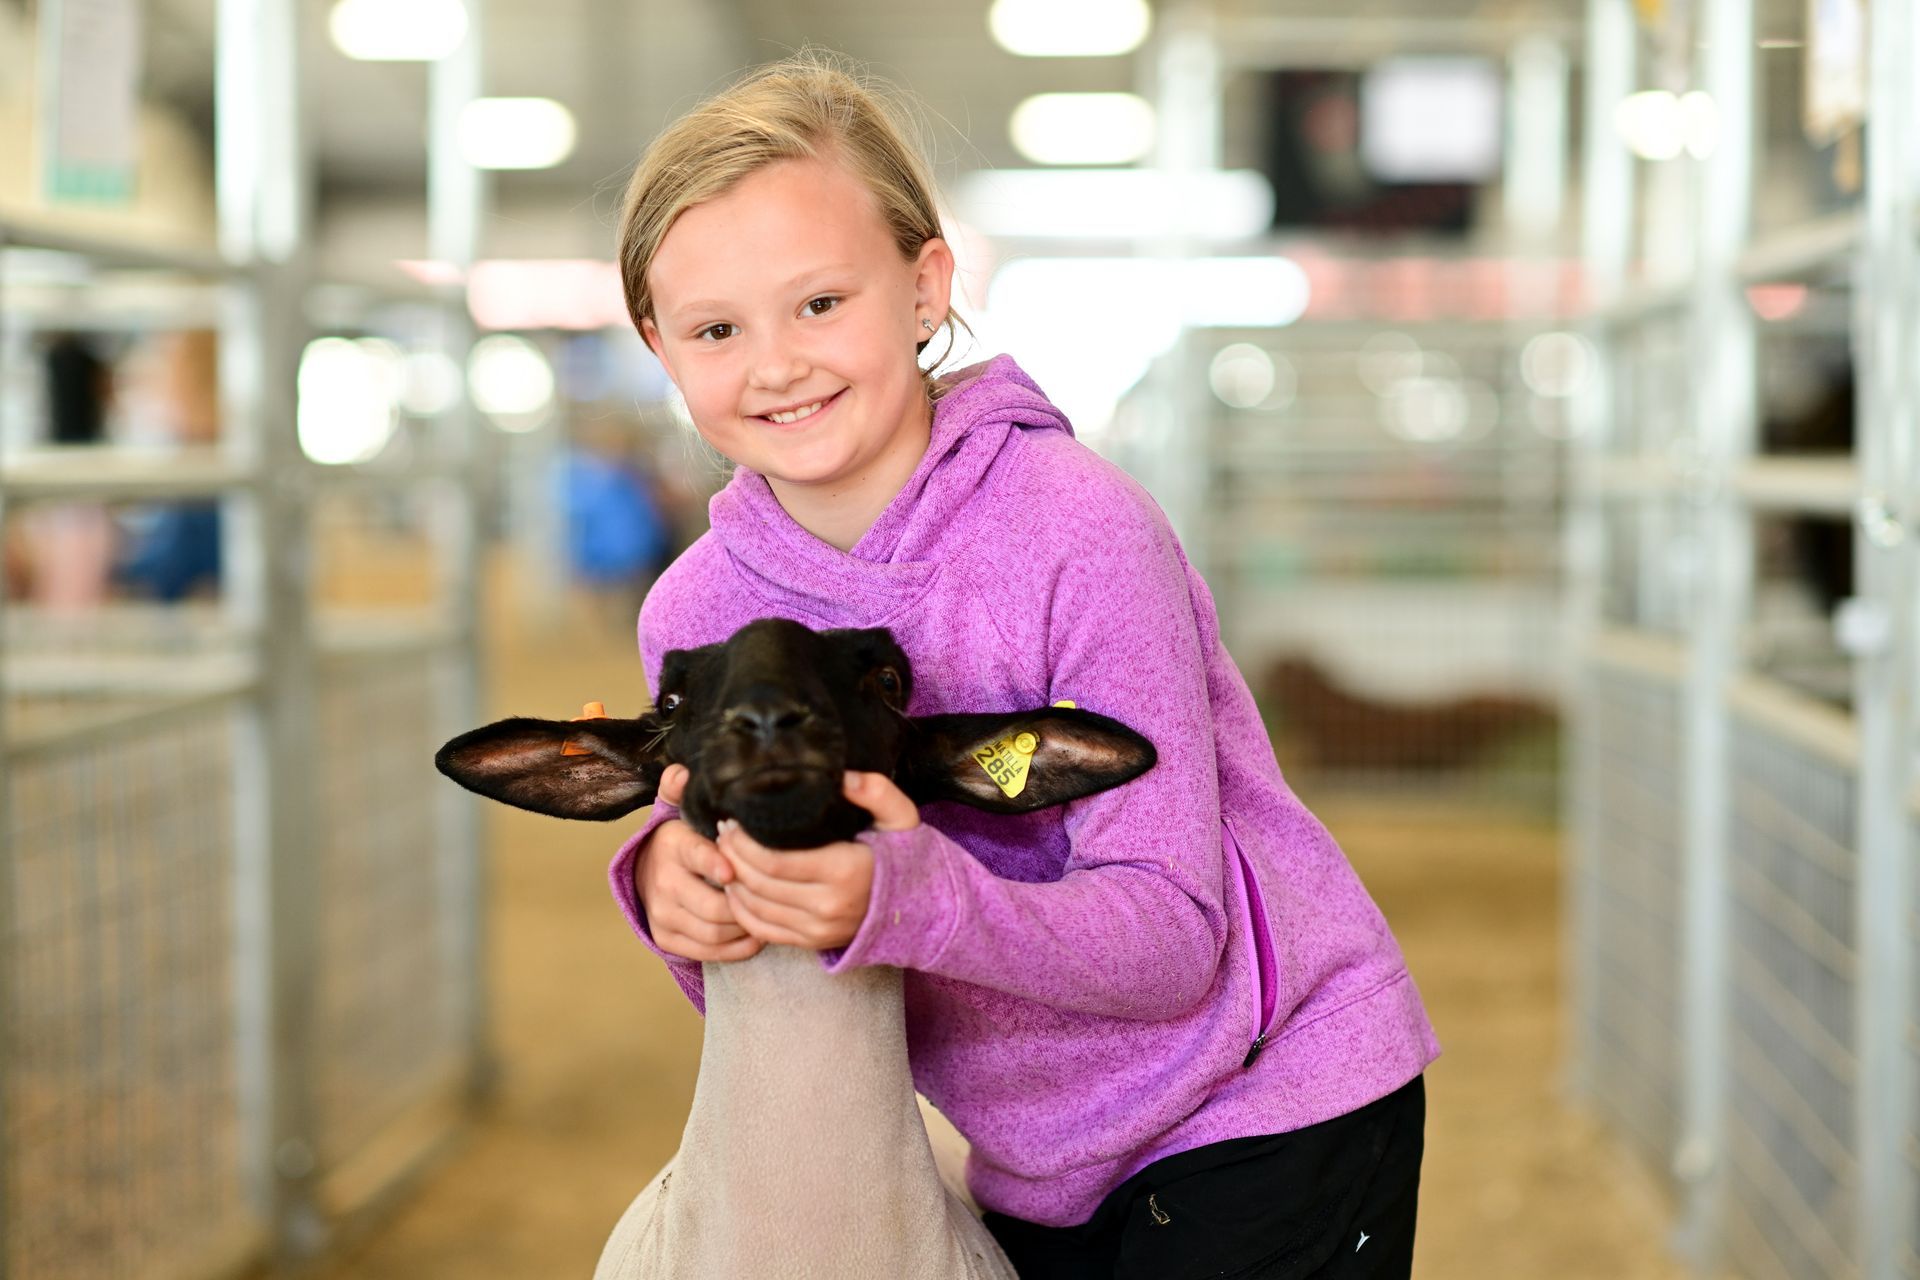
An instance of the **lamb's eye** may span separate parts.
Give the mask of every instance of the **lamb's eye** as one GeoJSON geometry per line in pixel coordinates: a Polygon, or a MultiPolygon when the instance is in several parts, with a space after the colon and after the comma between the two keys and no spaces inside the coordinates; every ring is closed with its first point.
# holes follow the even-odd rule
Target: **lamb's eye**
{"type": "Polygon", "coordinates": [[[678,693],[667,693],[660,700],[660,709],[663,714],[673,714],[684,702],[683,696],[678,693]]]}
{"type": "Polygon", "coordinates": [[[876,678],[881,691],[888,695],[897,695],[901,690],[899,675],[892,667],[883,667],[878,673],[876,678]]]}

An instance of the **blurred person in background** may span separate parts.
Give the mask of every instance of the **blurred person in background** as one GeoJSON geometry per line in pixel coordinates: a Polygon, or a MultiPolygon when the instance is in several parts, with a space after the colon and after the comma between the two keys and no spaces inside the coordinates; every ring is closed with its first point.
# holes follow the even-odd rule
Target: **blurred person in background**
{"type": "Polygon", "coordinates": [[[672,537],[656,484],[635,455],[631,436],[616,423],[586,422],[576,426],[573,440],[556,463],[557,498],[567,516],[566,543],[570,580],[584,595],[596,625],[615,619],[624,627],[637,612],[649,587],[671,557],[672,537]]]}
{"type": "MultiPolygon", "coordinates": [[[[115,575],[130,594],[170,604],[219,589],[221,520],[218,502],[193,500],[143,507],[128,515],[128,543],[115,575]]],[[[156,335],[139,366],[138,394],[128,393],[139,409],[136,427],[143,436],[190,448],[214,445],[220,436],[217,334],[206,329],[156,335]]]]}
{"type": "MultiPolygon", "coordinates": [[[[78,613],[97,607],[108,595],[118,535],[108,508],[96,501],[34,503],[25,506],[10,532],[7,557],[9,592],[55,613],[78,613]]],[[[56,446],[82,448],[104,444],[114,392],[114,370],[91,336],[64,332],[51,335],[44,350],[45,400],[45,439],[56,446]]]]}

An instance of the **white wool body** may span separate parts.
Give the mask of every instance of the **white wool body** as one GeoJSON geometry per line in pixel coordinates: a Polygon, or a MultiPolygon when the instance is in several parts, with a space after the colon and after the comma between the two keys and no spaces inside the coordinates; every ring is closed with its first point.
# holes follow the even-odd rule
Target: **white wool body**
{"type": "Polygon", "coordinates": [[[594,1280],[962,1280],[1017,1280],[1011,1266],[969,1206],[941,1177],[910,1079],[901,970],[876,965],[829,975],[811,950],[771,945],[748,961],[704,965],[706,1010],[703,1052],[695,1094],[679,1152],[629,1206],[603,1250],[594,1280]]]}

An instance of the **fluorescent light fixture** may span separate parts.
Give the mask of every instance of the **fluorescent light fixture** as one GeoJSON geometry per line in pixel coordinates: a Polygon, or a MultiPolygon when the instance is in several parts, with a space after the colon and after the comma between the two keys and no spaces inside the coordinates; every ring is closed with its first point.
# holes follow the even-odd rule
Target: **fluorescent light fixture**
{"type": "Polygon", "coordinates": [[[1456,57],[1405,57],[1379,61],[1363,75],[1360,92],[1360,151],[1363,164],[1371,175],[1385,182],[1481,182],[1496,175],[1502,156],[1502,84],[1496,67],[1485,59],[1456,57]]]}
{"type": "Polygon", "coordinates": [[[989,32],[1001,47],[1020,56],[1115,56],[1131,52],[1143,42],[1151,26],[1151,14],[1145,0],[994,0],[988,15],[989,32]]]}
{"type": "Polygon", "coordinates": [[[330,465],[348,465],[369,461],[387,445],[396,427],[397,348],[379,339],[355,341],[342,337],[324,337],[307,344],[300,360],[297,375],[296,430],[301,450],[315,462],[330,465]]]}
{"type": "Polygon", "coordinates": [[[1629,95],[1616,106],[1615,123],[1619,134],[1636,156],[1652,161],[1672,160],[1682,153],[1686,139],[1686,130],[1679,97],[1667,90],[1646,90],[1629,95]]]}
{"type": "Polygon", "coordinates": [[[1708,93],[1695,89],[1681,96],[1678,105],[1681,133],[1686,151],[1697,159],[1707,159],[1717,147],[1721,129],[1720,113],[1716,102],[1708,93]]]}
{"type": "Polygon", "coordinates": [[[365,61],[435,61],[452,53],[466,37],[468,16],[462,0],[338,0],[329,15],[329,29],[334,45],[349,58],[365,61]]]}
{"type": "Polygon", "coordinates": [[[980,170],[963,176],[956,188],[956,205],[963,219],[985,235],[1017,238],[1137,239],[1181,235],[1204,241],[1245,240],[1265,233],[1272,223],[1273,191],[1264,175],[1251,170],[1178,173],[1148,169],[980,170]]]}
{"type": "Polygon", "coordinates": [[[495,334],[478,340],[471,350],[468,362],[468,385],[474,404],[508,431],[523,432],[538,426],[544,413],[554,400],[556,381],[552,365],[542,351],[524,338],[507,334],[495,334]]]}
{"type": "Polygon", "coordinates": [[[1022,155],[1035,163],[1053,165],[1126,165],[1146,157],[1153,148],[1156,130],[1155,109],[1142,97],[1129,93],[1046,93],[1027,98],[1015,108],[1010,121],[1011,142],[1022,155]]]}
{"type": "Polygon", "coordinates": [[[458,121],[458,142],[462,156],[476,168],[491,170],[534,170],[557,166],[572,153],[578,133],[572,113],[558,101],[544,98],[480,98],[465,105],[458,121]]]}

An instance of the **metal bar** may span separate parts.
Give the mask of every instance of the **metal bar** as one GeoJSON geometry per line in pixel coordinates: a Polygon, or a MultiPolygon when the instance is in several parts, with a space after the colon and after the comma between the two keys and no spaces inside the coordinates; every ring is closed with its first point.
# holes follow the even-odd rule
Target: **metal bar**
{"type": "Polygon", "coordinates": [[[17,732],[3,742],[5,759],[13,765],[69,755],[126,740],[129,736],[161,730],[192,719],[210,708],[231,705],[257,690],[250,680],[233,688],[173,697],[155,705],[132,710],[78,716],[55,728],[17,732]]]}
{"type": "Polygon", "coordinates": [[[1749,233],[1753,154],[1753,17],[1748,0],[1709,0],[1702,6],[1697,78],[1729,126],[1692,174],[1698,220],[1689,332],[1694,380],[1691,409],[1703,480],[1693,514],[1701,575],[1693,594],[1684,731],[1683,953],[1681,966],[1682,1128],[1674,1166],[1685,1187],[1680,1237],[1682,1250],[1700,1274],[1713,1274],[1721,1263],[1727,1190],[1727,1043],[1730,1015],[1730,756],[1727,687],[1738,668],[1738,634],[1751,597],[1752,535],[1750,516],[1732,497],[1727,480],[1752,451],[1756,417],[1754,320],[1737,280],[1736,261],[1749,233]]]}
{"type": "MultiPolygon", "coordinates": [[[[15,1057],[12,1044],[15,1022],[11,975],[18,971],[13,946],[18,935],[15,922],[15,864],[9,816],[17,811],[12,797],[8,753],[0,750],[0,1280],[9,1280],[12,1270],[8,1241],[17,1237],[11,1225],[18,1215],[13,1173],[15,1143],[7,1100],[11,1095],[10,1066],[15,1057]]],[[[7,707],[9,699],[5,666],[0,664],[0,744],[8,743],[7,707]]],[[[0,305],[0,386],[6,382],[7,312],[0,305]]],[[[6,592],[0,589],[0,652],[4,652],[7,618],[6,592]]],[[[0,299],[4,298],[8,282],[6,254],[0,252],[0,299]]],[[[8,503],[4,491],[0,491],[0,530],[4,530],[8,503]]],[[[0,250],[9,243],[11,236],[6,223],[0,223],[0,250]]],[[[0,464],[5,460],[4,444],[10,434],[0,422],[0,464]]],[[[0,413],[8,400],[0,396],[0,413]]]]}
{"type": "Polygon", "coordinates": [[[1773,232],[1750,244],[1737,258],[1736,272],[1745,282],[1756,283],[1802,278],[1832,269],[1849,267],[1863,237],[1864,221],[1856,211],[1845,211],[1773,232]]]}
{"type": "MultiPolygon", "coordinates": [[[[482,534],[479,501],[487,459],[481,443],[492,440],[464,393],[436,424],[437,459],[459,482],[441,488],[432,531],[440,570],[439,595],[455,636],[433,705],[439,737],[449,738],[480,723],[482,701],[479,653],[482,534]]],[[[435,829],[443,969],[456,985],[447,995],[464,1044],[462,1092],[469,1103],[489,1094],[497,1075],[491,1025],[484,907],[488,896],[486,827],[475,799],[451,787],[436,793],[435,829]]],[[[428,218],[431,256],[466,271],[481,255],[481,232],[491,190],[484,174],[465,160],[458,138],[458,118],[468,103],[482,94],[486,29],[483,12],[473,11],[462,47],[432,67],[430,85],[428,218]]],[[[474,340],[474,328],[460,294],[447,295],[441,314],[440,348],[463,369],[474,340]]]]}
{"type": "Polygon", "coordinates": [[[218,254],[187,249],[125,243],[74,234],[14,218],[0,218],[0,243],[10,248],[41,249],[80,256],[103,265],[126,268],[172,270],[188,274],[220,278],[231,277],[235,269],[218,254]]]}
{"type": "Polygon", "coordinates": [[[252,288],[235,293],[222,372],[236,451],[248,461],[256,482],[230,504],[234,606],[256,637],[261,695],[239,715],[236,767],[236,1002],[246,1176],[256,1206],[270,1226],[277,1260],[290,1267],[320,1250],[327,1230],[314,1198],[317,1172],[312,1050],[317,868],[311,856],[310,741],[315,702],[311,641],[306,469],[295,440],[295,364],[304,337],[301,303],[308,272],[301,240],[311,194],[311,165],[300,113],[298,0],[220,0],[216,80],[217,194],[222,252],[247,266],[252,288]]]}
{"type": "Polygon", "coordinates": [[[1901,1274],[1919,1188],[1900,1151],[1917,1124],[1914,1058],[1903,1038],[1915,1010],[1911,921],[1915,894],[1908,798],[1914,782],[1915,664],[1920,658],[1914,535],[1920,511],[1913,471],[1920,448],[1920,382],[1912,356],[1920,337],[1920,246],[1916,245],[1916,217],[1920,210],[1920,90],[1913,73],[1920,50],[1920,26],[1907,0],[1874,0],[1870,8],[1864,247],[1857,286],[1858,446],[1863,477],[1885,490],[1883,518],[1863,509],[1855,544],[1859,594],[1885,622],[1886,643],[1855,657],[1856,706],[1860,722],[1858,932],[1861,977],[1855,989],[1861,1076],[1855,1096],[1860,1173],[1857,1226],[1861,1280],[1891,1280],[1901,1274]]]}
{"type": "Polygon", "coordinates": [[[46,447],[17,451],[0,465],[0,491],[17,500],[89,498],[111,499],[157,499],[200,496],[230,491],[252,483],[252,471],[219,447],[194,447],[158,452],[119,447],[81,446],[77,447],[46,447]]]}
{"type": "Polygon", "coordinates": [[[1753,510],[1851,517],[1857,509],[1861,494],[1861,471],[1851,457],[1830,458],[1767,458],[1750,460],[1736,470],[1733,477],[1734,490],[1753,510]]]}
{"type": "MultiPolygon", "coordinates": [[[[1563,879],[1563,966],[1568,978],[1567,1086],[1578,1096],[1594,1096],[1600,1013],[1601,903],[1597,885],[1604,852],[1600,734],[1602,710],[1589,646],[1601,637],[1602,593],[1607,566],[1600,474],[1612,432],[1619,355],[1616,342],[1600,323],[1584,326],[1595,360],[1588,386],[1573,405],[1574,440],[1567,454],[1566,486],[1570,497],[1563,541],[1564,643],[1572,673],[1564,747],[1567,761],[1562,808],[1567,817],[1569,872],[1563,879]]],[[[1634,28],[1627,0],[1587,0],[1582,153],[1582,257],[1597,309],[1613,307],[1624,285],[1632,209],[1633,162],[1612,123],[1615,105],[1630,92],[1634,71],[1634,28]]]]}
{"type": "Polygon", "coordinates": [[[1770,736],[1816,755],[1848,773],[1858,766],[1863,752],[1855,718],[1776,679],[1748,674],[1735,677],[1727,687],[1728,708],[1736,715],[1764,728],[1770,736]]]}

